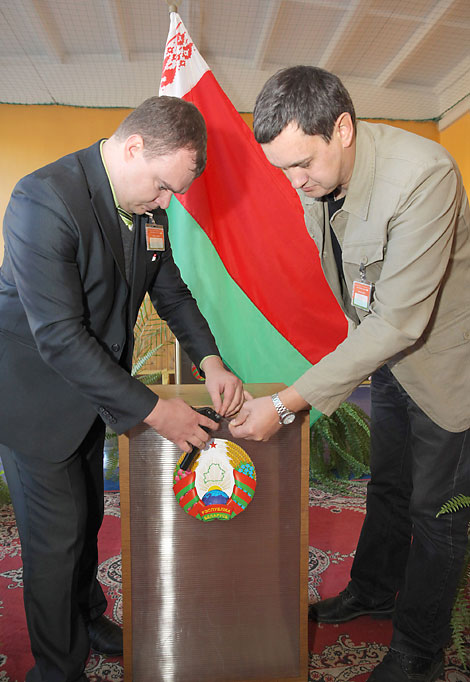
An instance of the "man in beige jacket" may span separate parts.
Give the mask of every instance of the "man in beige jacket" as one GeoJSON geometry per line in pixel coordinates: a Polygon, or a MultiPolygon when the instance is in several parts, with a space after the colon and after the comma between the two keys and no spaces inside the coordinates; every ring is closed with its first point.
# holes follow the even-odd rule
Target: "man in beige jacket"
{"type": "Polygon", "coordinates": [[[248,401],[230,427],[234,436],[265,440],[295,417],[295,412],[312,406],[330,415],[366,377],[372,374],[371,480],[368,486],[367,511],[348,585],[339,595],[310,606],[309,618],[328,623],[342,622],[368,613],[382,618],[394,614],[394,630],[389,652],[369,678],[372,682],[433,682],[443,672],[443,649],[449,638],[449,620],[467,543],[468,509],[435,519],[441,505],[454,495],[470,493],[470,210],[460,174],[454,160],[440,145],[390,126],[357,122],[351,98],[337,77],[319,68],[298,66],[279,71],[263,87],[254,110],[254,132],[270,163],[284,170],[303,203],[307,230],[317,245],[324,274],[350,324],[347,339],[280,394],[248,401]]]}

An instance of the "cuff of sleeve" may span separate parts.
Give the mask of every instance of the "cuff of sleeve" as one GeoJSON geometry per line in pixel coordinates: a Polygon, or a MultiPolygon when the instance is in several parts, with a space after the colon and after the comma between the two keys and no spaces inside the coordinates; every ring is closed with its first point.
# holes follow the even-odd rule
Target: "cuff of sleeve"
{"type": "Polygon", "coordinates": [[[220,358],[220,356],[215,354],[211,354],[204,356],[201,360],[199,364],[199,368],[203,373],[204,371],[202,366],[205,360],[212,357],[216,357],[220,358]]]}
{"type": "Polygon", "coordinates": [[[210,354],[205,356],[201,359],[201,360],[199,364],[200,369],[202,369],[202,365],[206,359],[213,357],[221,357],[215,354],[210,354]]]}
{"type": "Polygon", "coordinates": [[[292,384],[293,388],[297,391],[302,398],[312,406],[312,408],[323,414],[330,416],[340,405],[344,401],[344,396],[321,396],[312,387],[312,383],[308,371],[292,384]]]}

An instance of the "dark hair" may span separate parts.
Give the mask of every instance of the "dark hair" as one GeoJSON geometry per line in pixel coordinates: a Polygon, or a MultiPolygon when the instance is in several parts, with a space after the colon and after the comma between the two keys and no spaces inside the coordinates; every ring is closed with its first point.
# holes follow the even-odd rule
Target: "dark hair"
{"type": "Polygon", "coordinates": [[[154,96],[146,100],[141,104],[124,119],[113,135],[121,141],[134,134],[139,134],[144,140],[144,151],[147,156],[155,156],[168,154],[183,149],[195,150],[196,156],[195,177],[199,176],[205,168],[207,157],[207,133],[203,116],[193,104],[177,97],[163,96],[154,96]]]}
{"type": "Polygon", "coordinates": [[[253,126],[255,138],[261,144],[268,143],[278,136],[289,123],[295,122],[306,135],[320,135],[328,143],[331,139],[336,121],[343,112],[348,112],[351,116],[354,128],[356,124],[355,110],[350,95],[338,77],[320,68],[309,66],[294,66],[279,71],[267,81],[257,98],[254,110],[253,126]]]}

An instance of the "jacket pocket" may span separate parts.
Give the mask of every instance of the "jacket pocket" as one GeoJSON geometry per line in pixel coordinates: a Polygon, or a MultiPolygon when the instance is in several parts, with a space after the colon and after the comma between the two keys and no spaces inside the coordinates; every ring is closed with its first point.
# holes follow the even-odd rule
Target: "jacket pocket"
{"type": "Polygon", "coordinates": [[[343,243],[342,257],[346,279],[352,281],[361,279],[361,273],[360,266],[362,263],[365,267],[365,276],[366,280],[376,284],[380,276],[383,264],[384,255],[386,248],[381,240],[372,242],[350,243],[343,243]]]}
{"type": "Polygon", "coordinates": [[[385,248],[382,241],[373,241],[375,242],[357,243],[343,243],[343,261],[347,263],[358,264],[359,266],[362,262],[366,266],[383,261],[385,248]]]}

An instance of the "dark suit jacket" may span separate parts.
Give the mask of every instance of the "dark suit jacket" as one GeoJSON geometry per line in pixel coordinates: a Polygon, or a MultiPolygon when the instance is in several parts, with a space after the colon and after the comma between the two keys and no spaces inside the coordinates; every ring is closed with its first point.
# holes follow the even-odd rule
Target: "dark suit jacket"
{"type": "Polygon", "coordinates": [[[14,189],[4,220],[5,255],[0,274],[0,380],[2,395],[0,410],[0,442],[17,451],[59,461],[74,452],[98,415],[119,434],[146,418],[158,399],[154,393],[129,374],[133,344],[132,331],[140,305],[147,290],[159,314],[166,321],[194,362],[198,364],[206,354],[219,354],[214,339],[191,294],[181,278],[169,245],[166,212],[161,210],[154,211],[155,221],[165,227],[165,252],[147,251],[145,236],[146,217],[135,216],[135,239],[132,282],[130,288],[125,280],[123,251],[119,222],[98,144],[69,155],[23,178],[14,189]]]}

